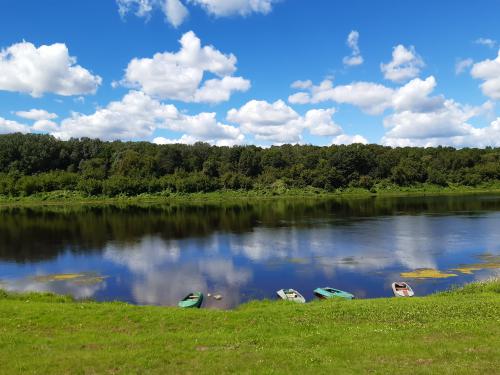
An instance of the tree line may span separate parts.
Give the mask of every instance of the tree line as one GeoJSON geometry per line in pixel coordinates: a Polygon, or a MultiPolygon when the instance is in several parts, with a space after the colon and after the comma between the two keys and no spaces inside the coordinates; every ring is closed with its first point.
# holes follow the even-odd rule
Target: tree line
{"type": "Polygon", "coordinates": [[[414,147],[394,148],[374,144],[366,145],[361,144],[324,146],[302,145],[286,145],[263,148],[251,145],[228,147],[211,146],[207,143],[158,145],[147,142],[106,142],[96,139],[85,138],[62,141],[49,135],[27,134],[15,134],[0,135],[0,196],[23,196],[59,190],[78,191],[90,196],[101,195],[111,196],[126,195],[132,196],[144,193],[177,192],[187,193],[223,190],[281,189],[310,187],[331,191],[341,188],[364,188],[370,190],[392,185],[401,186],[412,186],[425,183],[443,186],[453,184],[471,186],[500,180],[500,148],[475,149],[471,148],[456,149],[449,147],[421,148],[414,147]]]}

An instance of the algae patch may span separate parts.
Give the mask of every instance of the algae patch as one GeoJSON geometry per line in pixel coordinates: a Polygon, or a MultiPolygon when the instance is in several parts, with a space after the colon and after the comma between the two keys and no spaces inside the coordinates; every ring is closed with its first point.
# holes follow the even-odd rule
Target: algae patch
{"type": "Polygon", "coordinates": [[[459,275],[452,273],[446,273],[439,270],[433,269],[417,269],[417,270],[406,272],[401,273],[400,276],[403,278],[429,279],[447,278],[452,277],[456,277],[459,275]]]}
{"type": "Polygon", "coordinates": [[[483,263],[467,264],[460,265],[458,268],[452,270],[460,272],[464,274],[472,274],[473,272],[485,269],[493,269],[500,268],[500,256],[496,255],[488,254],[483,254],[477,257],[484,261],[483,263]]]}
{"type": "Polygon", "coordinates": [[[93,273],[64,273],[62,274],[53,274],[36,276],[32,278],[34,281],[43,283],[58,282],[70,282],[74,284],[81,285],[89,285],[101,283],[105,280],[106,276],[101,276],[97,274],[93,273]]]}

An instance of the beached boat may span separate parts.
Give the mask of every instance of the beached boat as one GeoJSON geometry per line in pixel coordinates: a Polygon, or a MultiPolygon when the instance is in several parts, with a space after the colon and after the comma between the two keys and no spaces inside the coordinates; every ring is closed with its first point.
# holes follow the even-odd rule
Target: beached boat
{"type": "Polygon", "coordinates": [[[395,282],[393,283],[392,284],[392,289],[396,297],[410,297],[414,296],[414,293],[410,285],[405,282],[395,282]]]}
{"type": "Polygon", "coordinates": [[[321,299],[340,298],[349,299],[353,299],[355,298],[353,294],[343,291],[329,287],[325,287],[323,288],[318,288],[314,290],[314,294],[319,298],[321,299]]]}
{"type": "Polygon", "coordinates": [[[203,301],[203,293],[199,292],[193,292],[195,293],[191,293],[188,295],[178,303],[178,306],[182,308],[200,308],[203,301]]]}
{"type": "Polygon", "coordinates": [[[282,289],[278,291],[277,290],[277,294],[281,299],[298,303],[305,303],[306,301],[304,297],[297,291],[293,289],[282,289]]]}

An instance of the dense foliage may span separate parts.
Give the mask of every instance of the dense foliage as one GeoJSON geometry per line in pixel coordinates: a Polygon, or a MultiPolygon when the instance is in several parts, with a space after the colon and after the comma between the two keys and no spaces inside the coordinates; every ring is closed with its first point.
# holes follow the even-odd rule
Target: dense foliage
{"type": "Polygon", "coordinates": [[[0,195],[21,196],[58,190],[80,191],[89,195],[137,195],[143,193],[178,192],[206,192],[224,189],[269,189],[280,190],[311,187],[332,191],[339,188],[354,187],[376,189],[391,185],[406,186],[427,183],[444,186],[454,184],[471,186],[500,180],[500,148],[473,149],[467,148],[458,150],[450,147],[424,148],[393,148],[376,145],[360,145],[319,147],[310,145],[286,145],[267,148],[252,146],[219,147],[201,143],[190,145],[157,145],[145,142],[106,142],[87,138],[62,141],[48,135],[24,134],[0,135],[0,195]]]}

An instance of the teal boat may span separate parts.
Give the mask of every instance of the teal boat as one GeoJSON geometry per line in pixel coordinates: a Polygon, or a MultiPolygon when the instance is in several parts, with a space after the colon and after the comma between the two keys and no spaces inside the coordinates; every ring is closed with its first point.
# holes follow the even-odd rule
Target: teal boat
{"type": "Polygon", "coordinates": [[[203,300],[203,293],[199,292],[193,292],[195,293],[191,293],[178,303],[179,308],[200,308],[202,304],[203,300]]]}
{"type": "Polygon", "coordinates": [[[323,299],[338,298],[351,299],[355,299],[354,295],[347,292],[332,288],[328,287],[323,287],[325,288],[318,288],[314,290],[314,293],[318,298],[323,299]]]}

